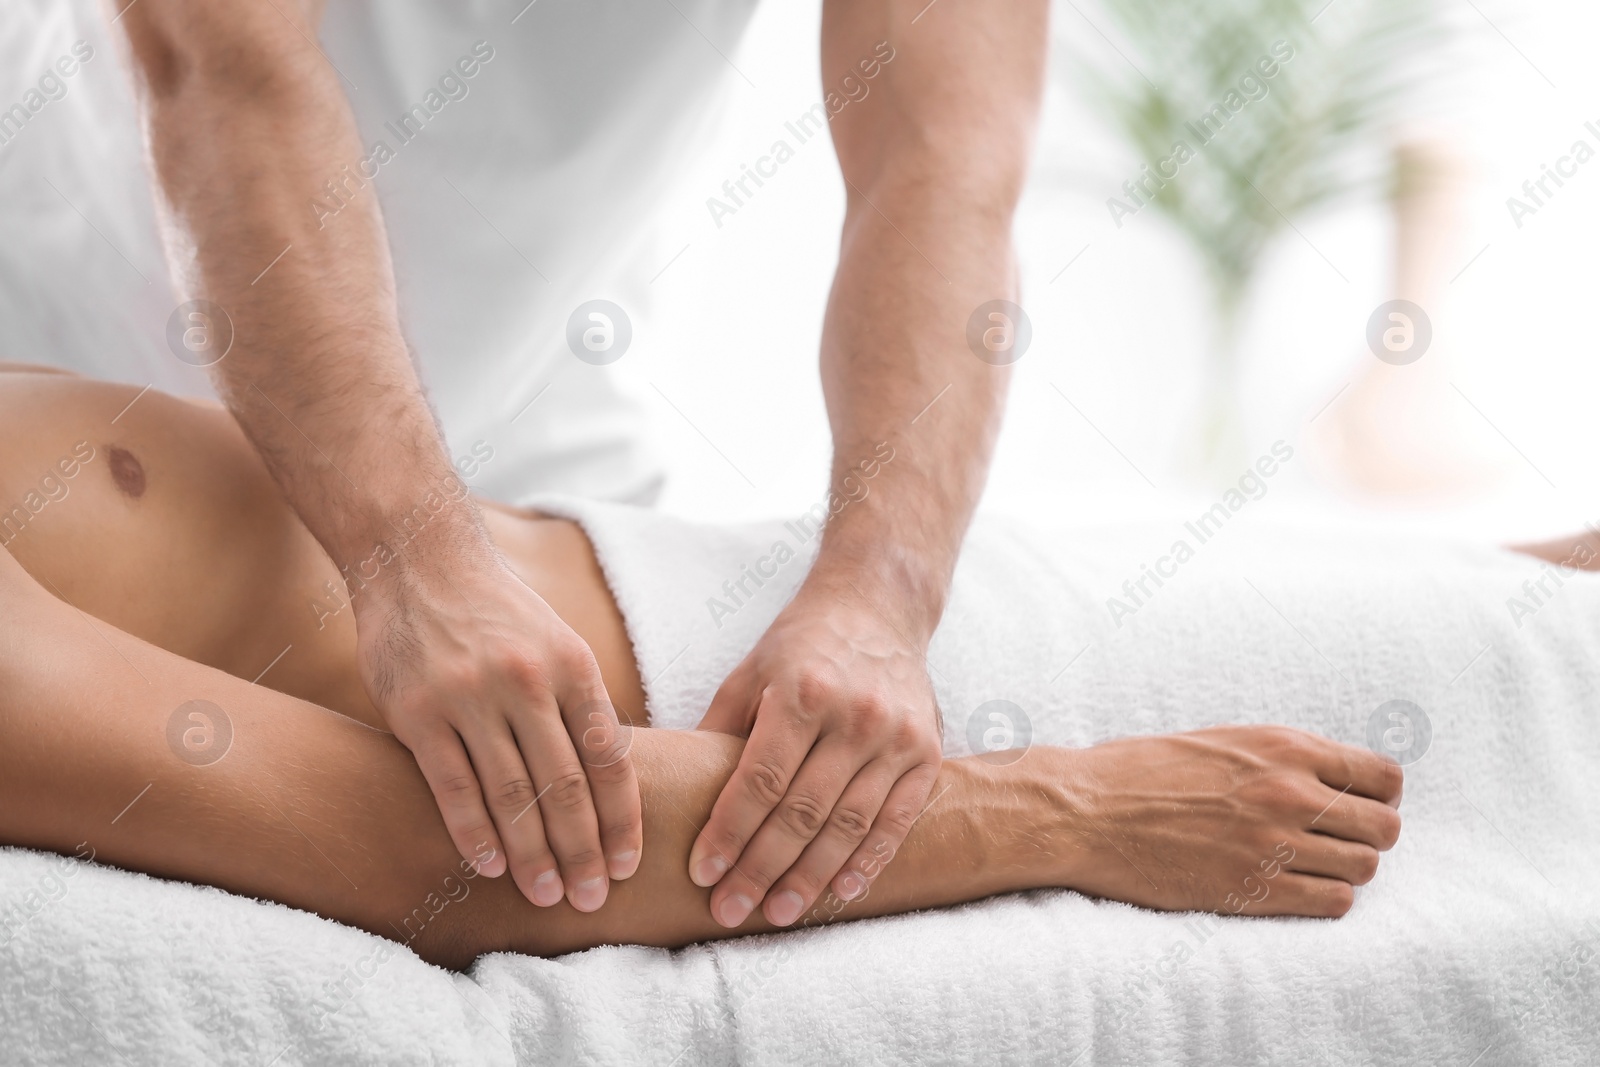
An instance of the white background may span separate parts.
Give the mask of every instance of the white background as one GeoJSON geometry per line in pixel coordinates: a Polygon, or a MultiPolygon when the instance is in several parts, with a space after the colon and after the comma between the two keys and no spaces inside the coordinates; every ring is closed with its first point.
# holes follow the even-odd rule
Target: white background
{"type": "MultiPolygon", "coordinates": [[[[1372,358],[1363,341],[1367,318],[1390,294],[1391,235],[1386,206],[1369,198],[1302,219],[1273,246],[1249,303],[1244,386],[1251,456],[1283,437],[1303,457],[1275,479],[1264,507],[1323,516],[1371,516],[1500,539],[1559,532],[1600,518],[1600,479],[1590,452],[1597,381],[1592,334],[1600,160],[1588,165],[1519,231],[1504,201],[1581,136],[1600,147],[1583,122],[1600,117],[1595,67],[1596,13],[1572,1],[1527,8],[1461,0],[1453,84],[1441,86],[1427,133],[1450,138],[1469,163],[1466,205],[1442,302],[1431,309],[1436,338],[1427,357],[1444,369],[1438,410],[1486,484],[1473,493],[1376,503],[1347,495],[1320,476],[1303,440],[1307,423],[1372,358]]],[[[662,507],[699,518],[736,519],[799,510],[824,491],[829,439],[815,364],[823,308],[835,259],[844,199],[831,144],[815,138],[719,230],[704,204],[822,94],[817,62],[819,2],[765,3],[731,62],[729,99],[714,142],[667,198],[657,252],[660,268],[628,358],[618,365],[649,404],[672,474],[662,507]]],[[[1185,482],[1177,459],[1196,406],[1209,320],[1202,279],[1191,251],[1161,217],[1145,211],[1117,230],[1104,203],[1136,165],[1083,102],[1069,64],[1076,53],[1115,60],[1097,29],[1110,26],[1093,5],[1056,5],[1054,62],[1033,176],[1015,225],[1034,340],[1018,371],[985,507],[1085,522],[1122,514],[1171,511],[1213,494],[1185,482]],[[1062,400],[1065,392],[1093,426],[1062,400]]]]}

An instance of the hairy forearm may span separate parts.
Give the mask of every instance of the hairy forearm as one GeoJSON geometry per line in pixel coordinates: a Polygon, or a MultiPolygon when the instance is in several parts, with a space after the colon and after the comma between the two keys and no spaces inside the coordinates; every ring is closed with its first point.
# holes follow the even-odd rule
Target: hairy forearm
{"type": "Polygon", "coordinates": [[[838,273],[828,307],[821,357],[824,388],[834,435],[833,508],[813,582],[850,581],[912,609],[907,627],[931,631],[938,618],[963,536],[983,488],[1001,418],[1009,372],[976,359],[964,342],[967,312],[992,299],[1017,299],[1008,219],[952,213],[936,181],[899,190],[886,183],[851,193],[838,273]],[[878,204],[892,205],[893,221],[879,213],[878,204]]]}
{"type": "MultiPolygon", "coordinates": [[[[232,349],[210,369],[220,392],[300,516],[342,566],[368,556],[377,542],[388,541],[429,494],[446,495],[457,485],[400,333],[389,253],[374,188],[357,174],[363,152],[339,75],[316,48],[315,16],[296,3],[231,5],[224,10],[181,0],[142,0],[118,21],[129,40],[143,121],[155,172],[163,235],[173,273],[185,296],[221,304],[232,324],[232,349]],[[335,215],[313,208],[318,203],[341,205],[335,215]]],[[[477,516],[464,500],[429,517],[437,534],[458,530],[473,540],[477,516]]],[[[195,362],[222,354],[198,352],[195,362]]]]}
{"type": "Polygon", "coordinates": [[[848,197],[838,270],[828,307],[821,353],[824,389],[834,434],[832,514],[813,576],[813,585],[853,583],[877,600],[903,606],[905,625],[925,638],[938,619],[962,539],[983,488],[1002,414],[1010,370],[1005,361],[979,358],[969,344],[968,323],[984,304],[1019,299],[1011,225],[1026,170],[1042,77],[1045,6],[1028,0],[999,10],[959,7],[936,12],[910,0],[882,0],[868,4],[831,3],[824,14],[823,74],[858,93],[831,120],[848,197]]]}

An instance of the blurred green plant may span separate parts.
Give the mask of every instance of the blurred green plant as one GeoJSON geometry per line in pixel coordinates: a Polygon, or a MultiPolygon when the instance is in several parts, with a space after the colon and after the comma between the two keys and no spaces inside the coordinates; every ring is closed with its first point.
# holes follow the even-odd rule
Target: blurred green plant
{"type": "Polygon", "coordinates": [[[1114,219],[1152,207],[1186,235],[1205,270],[1212,300],[1214,323],[1207,378],[1207,398],[1196,438],[1186,449],[1189,470],[1207,479],[1235,477],[1244,449],[1238,394],[1238,351],[1242,311],[1268,245],[1296,218],[1348,195],[1381,188],[1393,127],[1447,32],[1435,0],[1101,0],[1131,52],[1110,65],[1085,61],[1078,65],[1090,80],[1090,94],[1140,161],[1149,165],[1107,205],[1114,219]],[[1218,106],[1226,123],[1200,124],[1218,106]],[[1264,56],[1279,69],[1269,78],[1259,64],[1264,56]],[[1183,163],[1173,159],[1179,145],[1190,150],[1183,163]]]}

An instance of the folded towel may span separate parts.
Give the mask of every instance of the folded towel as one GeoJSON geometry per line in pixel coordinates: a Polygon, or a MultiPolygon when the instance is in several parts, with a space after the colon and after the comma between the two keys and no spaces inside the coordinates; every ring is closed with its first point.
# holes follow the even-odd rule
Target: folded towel
{"type": "MultiPolygon", "coordinates": [[[[7,1062],[294,1063],[1072,1063],[1585,1064],[1600,1062],[1600,1041],[1586,1015],[1600,994],[1599,801],[1589,784],[1600,756],[1600,580],[1495,550],[1371,533],[1267,529],[1239,516],[1224,525],[1147,524],[1096,532],[1051,533],[987,518],[975,524],[929,662],[952,756],[998,740],[1066,745],[1223,722],[1283,722],[1394,751],[1408,762],[1404,837],[1345,919],[1329,921],[1158,914],[1055,890],[1016,895],[957,908],[685,949],[603,948],[550,961],[497,953],[456,977],[372,936],[284,907],[23,850],[0,850],[0,1059],[7,1062]]],[[[644,511],[549,498],[540,506],[584,522],[623,610],[657,724],[688,728],[803,575],[816,541],[806,521],[705,528],[644,511]]]]}

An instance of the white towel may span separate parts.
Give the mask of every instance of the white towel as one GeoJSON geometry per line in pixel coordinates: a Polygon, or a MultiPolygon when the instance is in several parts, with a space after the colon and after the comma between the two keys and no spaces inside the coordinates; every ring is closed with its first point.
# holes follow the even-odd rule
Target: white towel
{"type": "MultiPolygon", "coordinates": [[[[452,976],[400,949],[374,967],[382,940],[287,908],[15,849],[0,854],[0,1059],[7,1062],[268,1063],[491,1062],[548,1063],[1039,1063],[1590,1064],[1600,1060],[1591,1012],[1600,990],[1599,803],[1590,785],[1600,750],[1600,580],[1586,574],[1548,578],[1551,568],[1501,551],[1375,534],[1259,529],[1240,514],[1202,543],[1181,522],[1052,535],[989,519],[975,525],[929,662],[952,756],[967,751],[969,715],[994,699],[1023,709],[1034,743],[1086,744],[1112,736],[1228,722],[1286,722],[1364,744],[1374,712],[1395,699],[1419,705],[1432,728],[1425,755],[1408,766],[1404,837],[1344,920],[1236,919],[1153,913],[1052,890],[952,909],[671,951],[608,947],[549,961],[506,954],[483,957],[467,976],[452,976]],[[1184,538],[1193,558],[1160,562],[1184,538]],[[1547,595],[1532,597],[1523,584],[1544,577],[1547,595]]],[[[792,591],[812,551],[801,526],[702,527],[631,509],[546,499],[542,505],[585,522],[628,623],[658,723],[692,727],[720,682],[792,591]],[[780,537],[796,557],[774,567],[780,537]]]]}

